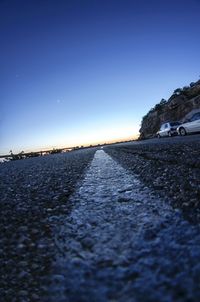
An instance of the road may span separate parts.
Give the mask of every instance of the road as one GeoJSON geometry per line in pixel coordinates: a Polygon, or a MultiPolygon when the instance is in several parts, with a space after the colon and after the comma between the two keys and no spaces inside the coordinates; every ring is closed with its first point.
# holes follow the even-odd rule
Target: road
{"type": "Polygon", "coordinates": [[[137,144],[143,145],[156,144],[160,145],[161,144],[179,144],[195,143],[200,141],[200,134],[194,134],[192,135],[180,136],[164,137],[159,139],[157,138],[148,139],[139,141],[130,142],[126,143],[118,144],[116,145],[129,145],[129,146],[137,144]]]}
{"type": "Polygon", "coordinates": [[[114,301],[200,301],[200,268],[199,264],[200,254],[199,207],[200,177],[200,141],[198,135],[183,138],[179,137],[112,145],[107,147],[76,151],[66,154],[50,155],[43,158],[28,159],[23,161],[5,163],[0,166],[1,190],[1,246],[1,272],[2,280],[0,288],[0,295],[7,301],[114,301]]]}
{"type": "Polygon", "coordinates": [[[106,149],[111,156],[126,169],[133,173],[137,174],[141,181],[156,192],[158,195],[167,200],[174,206],[182,209],[186,217],[191,216],[191,220],[200,220],[199,214],[200,202],[200,135],[190,135],[192,136],[167,138],[159,139],[152,139],[139,142],[132,142],[124,144],[118,144],[106,149]]]}

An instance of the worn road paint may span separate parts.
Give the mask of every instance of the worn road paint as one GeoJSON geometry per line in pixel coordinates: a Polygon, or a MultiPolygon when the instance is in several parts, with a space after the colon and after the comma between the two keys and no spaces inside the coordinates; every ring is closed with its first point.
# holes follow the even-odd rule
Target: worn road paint
{"type": "Polygon", "coordinates": [[[150,190],[142,185],[134,175],[130,174],[102,150],[97,151],[84,179],[77,190],[71,197],[73,208],[70,215],[62,218],[62,222],[56,231],[55,239],[58,247],[58,256],[54,266],[50,292],[52,301],[93,301],[97,302],[104,301],[167,301],[197,301],[200,296],[200,287],[197,281],[200,276],[200,237],[198,227],[192,226],[183,219],[179,211],[172,208],[161,200],[156,198],[150,190]]]}

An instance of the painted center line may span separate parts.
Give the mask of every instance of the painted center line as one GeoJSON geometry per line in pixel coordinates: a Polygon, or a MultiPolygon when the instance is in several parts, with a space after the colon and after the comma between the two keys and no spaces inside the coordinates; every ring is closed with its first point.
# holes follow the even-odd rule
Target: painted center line
{"type": "Polygon", "coordinates": [[[200,238],[198,230],[183,219],[179,211],[174,210],[162,200],[158,200],[148,188],[144,187],[136,177],[129,173],[102,150],[98,150],[95,154],[93,161],[87,171],[84,179],[75,193],[71,196],[70,201],[73,206],[71,214],[63,219],[63,224],[57,232],[56,237],[61,251],[58,255],[53,272],[51,291],[52,301],[111,301],[115,299],[119,301],[134,301],[132,297],[140,298],[141,292],[157,295],[156,299],[164,302],[163,297],[171,298],[167,285],[157,292],[160,280],[163,280],[164,284],[172,282],[168,275],[172,274],[172,280],[177,277],[180,272],[185,272],[184,284],[189,283],[192,266],[188,267],[188,262],[191,262],[193,252],[200,254],[200,238]],[[174,272],[174,262],[175,260],[177,268],[174,272]],[[176,256],[181,254],[181,258],[176,256]]]}

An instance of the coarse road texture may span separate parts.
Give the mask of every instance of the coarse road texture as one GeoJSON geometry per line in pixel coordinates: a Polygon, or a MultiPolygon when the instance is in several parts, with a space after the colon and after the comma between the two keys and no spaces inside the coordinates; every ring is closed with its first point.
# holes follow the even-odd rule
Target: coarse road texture
{"type": "Polygon", "coordinates": [[[0,226],[1,230],[0,245],[0,300],[8,302],[50,301],[91,302],[123,301],[144,302],[183,301],[200,302],[200,231],[199,227],[200,179],[200,136],[189,136],[185,138],[174,138],[112,145],[101,149],[94,148],[6,163],[0,164],[0,226]]]}
{"type": "Polygon", "coordinates": [[[184,216],[193,222],[197,221],[200,224],[200,135],[190,135],[192,136],[167,138],[159,139],[153,139],[139,142],[135,142],[123,144],[119,144],[105,148],[106,152],[111,156],[126,169],[138,175],[141,181],[151,188],[160,196],[172,204],[172,206],[180,208],[183,212],[184,216]]]}
{"type": "Polygon", "coordinates": [[[46,294],[46,278],[50,273],[51,265],[56,249],[52,235],[53,221],[53,217],[69,213],[71,207],[68,201],[68,197],[73,191],[77,182],[82,176],[85,169],[93,158],[95,149],[75,151],[63,154],[53,155],[4,163],[0,165],[0,240],[0,301],[5,302],[14,302],[43,301],[46,294]]]}
{"type": "Polygon", "coordinates": [[[53,267],[50,288],[51,301],[94,301],[98,302],[111,301],[199,301],[200,297],[200,238],[199,227],[190,225],[182,216],[179,210],[174,211],[170,205],[159,199],[133,175],[129,173],[118,164],[102,150],[98,150],[79,188],[70,198],[73,207],[70,215],[61,219],[54,231],[58,249],[56,260],[53,267]]]}

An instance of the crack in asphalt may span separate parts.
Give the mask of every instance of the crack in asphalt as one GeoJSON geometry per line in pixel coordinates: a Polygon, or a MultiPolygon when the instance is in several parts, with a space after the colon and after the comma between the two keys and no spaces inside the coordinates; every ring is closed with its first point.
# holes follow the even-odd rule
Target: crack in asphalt
{"type": "Polygon", "coordinates": [[[199,301],[200,295],[200,267],[199,263],[200,255],[200,237],[199,228],[184,220],[180,211],[172,209],[172,207],[157,197],[133,175],[129,173],[102,150],[98,150],[78,189],[70,198],[72,205],[72,210],[69,216],[61,216],[59,224],[55,230],[55,238],[58,249],[56,259],[52,268],[51,285],[49,289],[50,301],[75,301],[80,302],[93,301],[97,302],[112,301],[157,301],[161,302],[178,301],[199,301]]]}

